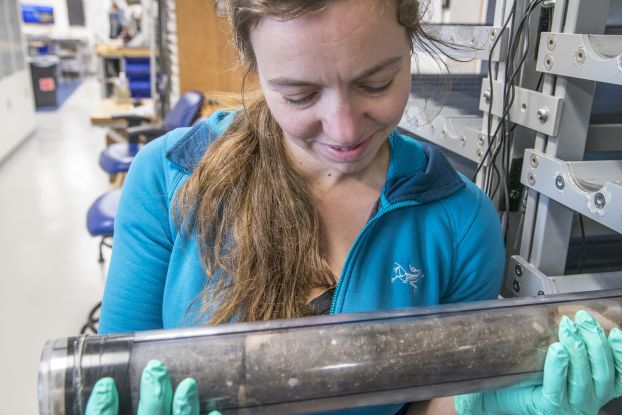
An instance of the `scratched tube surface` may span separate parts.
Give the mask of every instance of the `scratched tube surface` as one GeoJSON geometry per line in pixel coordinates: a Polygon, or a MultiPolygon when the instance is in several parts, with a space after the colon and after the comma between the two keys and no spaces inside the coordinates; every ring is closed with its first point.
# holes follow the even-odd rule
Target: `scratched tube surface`
{"type": "Polygon", "coordinates": [[[44,346],[39,371],[39,402],[41,414],[82,414],[93,385],[101,377],[114,376],[120,396],[120,414],[135,414],[138,402],[141,371],[149,360],[158,359],[167,364],[174,386],[187,376],[195,378],[199,386],[202,414],[216,408],[225,414],[292,414],[386,403],[395,403],[429,399],[434,397],[501,388],[517,382],[540,377],[548,346],[557,340],[558,322],[563,314],[573,316],[578,309],[585,309],[592,313],[607,332],[622,321],[622,290],[604,291],[533,298],[525,298],[383,312],[327,316],[256,323],[247,323],[192,329],[143,332],[124,335],[84,336],[51,340],[44,346]]]}

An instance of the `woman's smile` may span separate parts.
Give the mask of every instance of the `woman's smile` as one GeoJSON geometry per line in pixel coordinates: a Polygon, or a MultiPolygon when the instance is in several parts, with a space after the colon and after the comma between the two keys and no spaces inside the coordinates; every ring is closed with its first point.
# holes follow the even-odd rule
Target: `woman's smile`
{"type": "Polygon", "coordinates": [[[318,143],[330,157],[336,161],[344,162],[348,162],[355,161],[361,158],[366,152],[369,147],[371,141],[371,137],[355,145],[349,146],[343,146],[326,144],[318,143]]]}

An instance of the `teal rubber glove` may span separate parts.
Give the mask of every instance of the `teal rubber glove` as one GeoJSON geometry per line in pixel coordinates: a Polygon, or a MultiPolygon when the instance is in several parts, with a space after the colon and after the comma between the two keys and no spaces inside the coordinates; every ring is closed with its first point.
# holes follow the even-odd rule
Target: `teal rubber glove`
{"type": "MultiPolygon", "coordinates": [[[[177,387],[174,394],[171,380],[165,365],[156,360],[151,360],[143,370],[140,387],[140,397],[137,415],[199,415],[200,411],[197,385],[195,379],[185,378],[177,387]]],[[[94,386],[86,406],[86,415],[118,415],[119,397],[113,378],[106,377],[99,380],[94,386]]],[[[208,415],[222,415],[217,411],[212,411],[208,415]]]]}
{"type": "Polygon", "coordinates": [[[590,314],[583,310],[576,313],[575,322],[565,316],[561,320],[559,328],[559,342],[551,345],[548,350],[541,384],[520,385],[496,391],[456,396],[455,401],[457,415],[509,414],[516,415],[596,415],[601,407],[609,401],[622,395],[622,331],[616,328],[612,329],[608,339],[601,328],[590,314]]]}

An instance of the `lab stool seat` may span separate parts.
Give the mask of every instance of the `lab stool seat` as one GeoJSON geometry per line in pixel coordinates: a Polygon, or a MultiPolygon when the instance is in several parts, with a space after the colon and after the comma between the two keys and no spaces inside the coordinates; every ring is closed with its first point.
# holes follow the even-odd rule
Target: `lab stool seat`
{"type": "Polygon", "coordinates": [[[122,178],[124,178],[124,174],[128,171],[131,164],[138,151],[143,147],[143,143],[116,143],[108,146],[105,150],[100,153],[99,162],[100,167],[109,175],[111,184],[115,181],[120,173],[122,178]]]}
{"type": "Polygon", "coordinates": [[[116,143],[108,146],[105,150],[100,153],[99,162],[100,167],[108,174],[114,174],[122,172],[127,172],[131,163],[138,152],[143,146],[143,144],[137,143],[116,143]]]}
{"type": "Polygon", "coordinates": [[[112,237],[114,233],[114,221],[121,193],[121,189],[117,189],[106,192],[96,199],[89,208],[87,214],[87,229],[91,236],[102,237],[99,248],[99,262],[104,263],[103,252],[103,246],[112,247],[109,241],[112,237]]]}
{"type": "MultiPolygon", "coordinates": [[[[91,236],[97,237],[101,237],[99,248],[99,261],[101,265],[104,262],[103,253],[103,246],[112,248],[111,240],[114,233],[114,221],[121,193],[121,189],[116,189],[107,192],[97,198],[92,204],[87,212],[87,229],[91,236]]],[[[97,334],[99,319],[99,313],[101,306],[101,300],[89,312],[86,323],[81,327],[80,334],[97,334]]]]}
{"type": "Polygon", "coordinates": [[[154,124],[140,124],[147,119],[134,115],[117,115],[112,118],[127,120],[129,127],[122,132],[114,131],[114,135],[123,137],[123,141],[111,144],[100,154],[99,163],[103,170],[109,174],[113,183],[117,174],[127,172],[132,161],[144,144],[177,128],[191,126],[200,116],[204,100],[204,94],[194,91],[189,91],[183,95],[168,113],[162,125],[154,124]]]}

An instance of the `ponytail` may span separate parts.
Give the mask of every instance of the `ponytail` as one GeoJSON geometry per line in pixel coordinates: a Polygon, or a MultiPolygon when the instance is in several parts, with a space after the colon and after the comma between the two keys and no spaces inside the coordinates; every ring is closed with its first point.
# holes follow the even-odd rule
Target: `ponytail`
{"type": "Polygon", "coordinates": [[[312,287],[332,287],[337,281],[329,268],[322,249],[319,215],[311,200],[306,182],[288,159],[282,140],[282,131],[272,116],[263,96],[259,94],[253,96],[231,125],[210,147],[189,179],[181,188],[176,198],[177,223],[198,240],[201,259],[207,278],[203,299],[203,311],[216,309],[210,323],[223,323],[235,318],[239,321],[252,321],[299,317],[308,314],[307,297],[312,287]]]}

